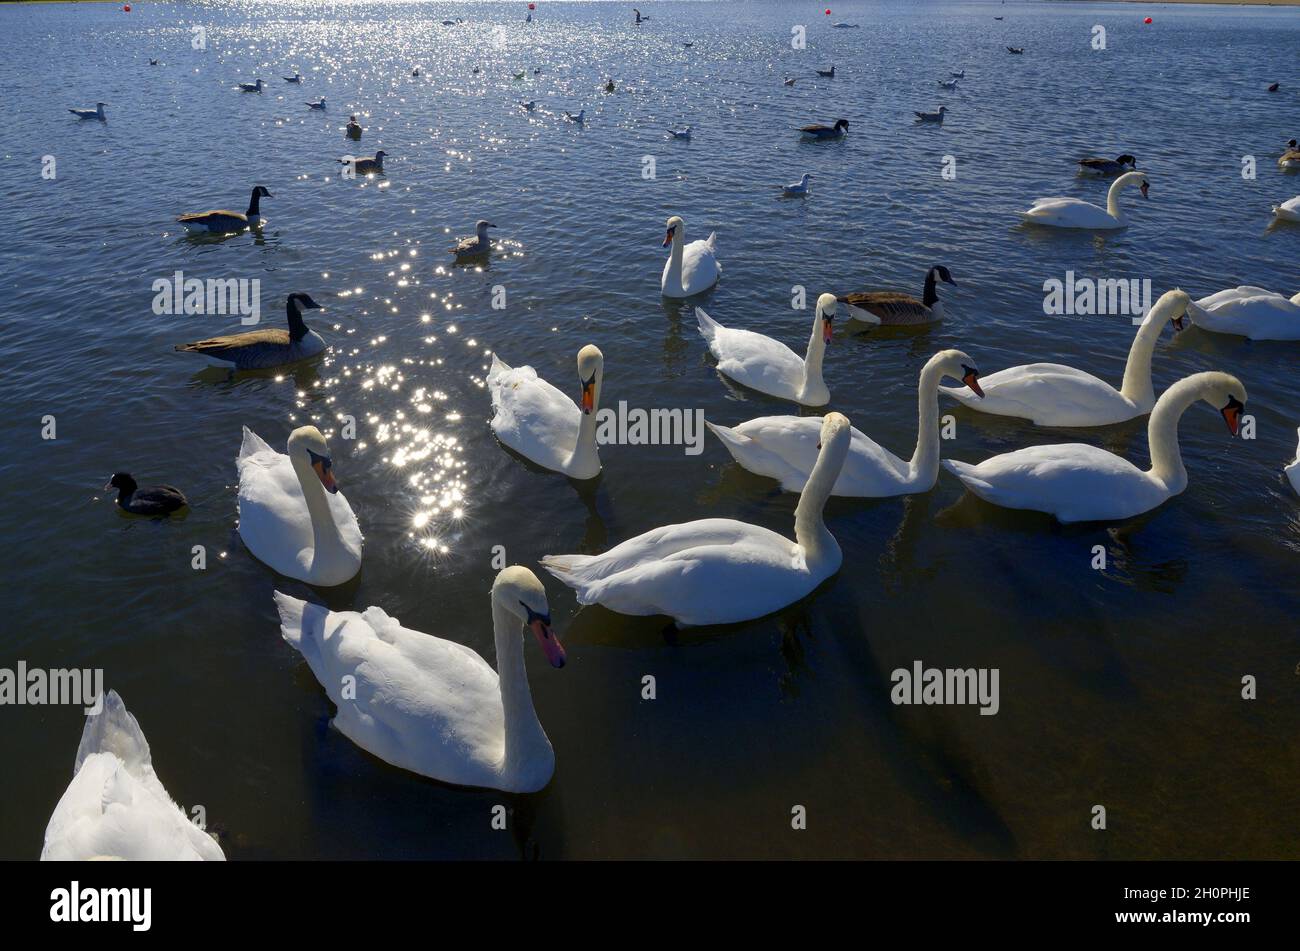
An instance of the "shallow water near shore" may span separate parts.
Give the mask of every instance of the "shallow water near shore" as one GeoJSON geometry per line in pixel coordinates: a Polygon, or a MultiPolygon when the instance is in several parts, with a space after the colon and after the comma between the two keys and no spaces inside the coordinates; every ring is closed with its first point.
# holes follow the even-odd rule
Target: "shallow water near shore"
{"type": "MultiPolygon", "coordinates": [[[[830,501],[825,518],[845,553],[843,569],[808,598],[773,617],[732,627],[666,632],[665,621],[586,608],[535,563],[545,553],[597,552],[660,524],[724,515],[790,533],[796,497],[739,468],[710,434],[699,457],[678,446],[603,446],[601,477],[581,485],[531,465],[495,442],[484,376],[493,351],[577,395],[575,353],[590,342],[605,353],[604,405],[695,410],[725,425],[794,408],[719,379],[690,308],[660,300],[664,219],[683,215],[690,240],[716,230],[723,279],[701,303],[718,322],[767,332],[803,352],[812,315],[790,309],[791,293],[894,287],[917,293],[929,264],[949,266],[945,321],[921,332],[837,332],[824,364],[834,411],[904,458],[916,440],[916,376],[935,350],[960,347],[987,373],[1022,362],[1060,360],[1119,384],[1133,332],[1128,316],[1045,316],[1043,282],[1075,276],[1151,279],[1155,295],[1177,285],[1197,297],[1240,283],[1300,291],[1300,225],[1270,226],[1269,206],[1300,192],[1300,175],[1279,173],[1276,155],[1300,130],[1300,19],[1289,9],[1075,3],[883,3],[841,3],[808,25],[808,50],[790,49],[791,27],[810,16],[778,3],[646,3],[651,21],[636,28],[628,4],[544,3],[526,26],[523,3],[276,3],[35,5],[0,9],[0,83],[9,91],[0,141],[8,235],[0,248],[5,587],[11,622],[0,641],[0,667],[100,667],[145,730],[160,779],[185,808],[202,805],[229,858],[630,858],[635,857],[1296,858],[1300,505],[1280,469],[1296,455],[1298,345],[1166,330],[1153,358],[1156,392],[1193,371],[1224,369],[1246,382],[1257,438],[1235,441],[1207,406],[1189,410],[1179,432],[1190,483],[1184,494],[1130,524],[1069,526],[973,500],[945,473],[933,492],[903,499],[830,501]],[[273,590],[357,611],[376,604],[408,626],[466,644],[493,661],[489,598],[495,545],[542,576],[569,665],[554,671],[526,644],[534,704],[556,751],[556,775],[544,793],[522,797],[443,786],[383,764],[328,727],[332,707],[300,656],[280,639],[273,590]],[[235,458],[245,425],[276,447],[307,421],[330,436],[335,473],[367,536],[361,576],[343,588],[317,592],[256,562],[237,535],[235,458]],[[155,316],[153,281],[187,277],[260,279],[263,326],[281,326],[285,294],[304,290],[327,308],[306,317],[334,349],[317,364],[235,376],[172,350],[174,344],[242,329],[237,316],[155,316]],[[1151,200],[1125,194],[1131,227],[1109,235],[1027,229],[1016,215],[1040,195],[1074,195],[1104,204],[1107,181],[1075,177],[1075,158],[1131,151],[1151,177],[1151,200]],[[925,666],[998,668],[1001,707],[892,705],[891,671],[925,666]],[[193,503],[186,516],[159,523],[120,516],[100,486],[117,469],[184,488],[193,503]],[[217,206],[243,210],[253,184],[267,185],[266,229],[218,240],[184,236],[175,215],[217,206]],[[486,265],[454,267],[445,249],[482,217],[497,223],[500,245],[486,265]],[[384,178],[346,181],[337,157],[387,151],[384,178]],[[802,144],[790,128],[845,117],[852,127],[841,142],[802,144]],[[813,174],[809,197],[783,201],[774,186],[813,174]],[[106,101],[107,122],[77,121],[66,109],[106,101]],[[913,109],[949,108],[942,128],[914,125],[913,109]],[[510,832],[491,829],[496,803],[511,807],[510,832]],[[352,112],[367,130],[359,144],[342,134],[352,112]],[[1108,808],[1107,832],[1088,826],[1095,803],[1108,808]],[[1259,700],[1241,700],[1243,676],[1258,678],[1259,700]],[[1088,45],[1096,23],[1107,26],[1107,51],[1088,45]],[[57,440],[40,439],[45,415],[57,418],[57,440]],[[205,27],[207,50],[191,49],[192,26],[205,27]],[[191,569],[194,545],[207,549],[207,570],[191,569]],[[1258,178],[1242,179],[1245,154],[1257,156],[1258,178]],[[791,830],[793,807],[806,807],[807,829],[791,830]],[[957,92],[936,84],[964,67],[957,92]],[[233,88],[261,76],[262,95],[233,88]],[[690,143],[665,135],[690,123],[690,143]],[[582,129],[561,120],[585,107],[582,129]]],[[[0,858],[36,858],[48,817],[70,778],[83,720],[76,707],[4,707],[0,745],[0,858]]],[[[1039,442],[1088,441],[1147,464],[1145,420],[1099,430],[1044,430],[944,402],[957,427],[942,453],[967,462],[1039,442]]]]}

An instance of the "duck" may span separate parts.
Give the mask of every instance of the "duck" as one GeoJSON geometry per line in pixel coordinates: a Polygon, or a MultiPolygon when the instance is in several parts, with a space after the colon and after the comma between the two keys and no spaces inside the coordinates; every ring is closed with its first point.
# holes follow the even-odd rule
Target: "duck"
{"type": "Polygon", "coordinates": [[[105,491],[114,488],[118,489],[116,504],[119,509],[130,514],[154,517],[165,517],[188,506],[188,500],[182,491],[171,485],[163,484],[148,486],[139,486],[129,472],[116,472],[104,486],[105,491]]]}
{"type": "Polygon", "coordinates": [[[940,105],[936,112],[929,112],[915,111],[916,121],[921,122],[943,123],[946,112],[946,106],[940,105]]]}
{"type": "Polygon", "coordinates": [[[615,93],[615,82],[610,77],[604,87],[604,91],[607,93],[615,93]]]}
{"type": "Polygon", "coordinates": [[[1237,377],[1216,370],[1191,375],[1171,385],[1156,402],[1147,426],[1152,466],[1143,471],[1121,457],[1092,445],[1075,443],[1034,446],[992,457],[976,465],[948,459],[941,463],[972,493],[990,503],[1009,508],[1045,512],[1063,523],[1124,520],[1148,512],[1184,491],[1189,481],[1179,450],[1178,427],[1185,410],[1198,401],[1205,401],[1220,411],[1232,435],[1237,436],[1247,394],[1237,377]]]}
{"type": "Polygon", "coordinates": [[[1126,153],[1120,155],[1114,160],[1093,157],[1081,159],[1077,163],[1080,173],[1101,176],[1110,176],[1136,170],[1136,160],[1133,155],[1126,153]]]}
{"type": "Polygon", "coordinates": [[[779,186],[786,197],[795,197],[807,195],[809,191],[809,186],[812,175],[808,173],[804,173],[799,181],[795,183],[779,186]]]}
{"type": "Polygon", "coordinates": [[[717,370],[738,383],[768,395],[813,407],[824,406],[830,401],[830,392],[822,377],[822,363],[826,347],[832,340],[836,301],[832,294],[821,294],[816,303],[812,332],[805,357],[801,357],[784,344],[768,336],[751,331],[727,328],[719,324],[700,308],[695,309],[699,330],[706,341],[710,351],[718,361],[717,370]]]}
{"type": "Polygon", "coordinates": [[[414,78],[420,78],[421,72],[419,67],[416,67],[411,70],[410,76],[414,78]]]}
{"type": "Polygon", "coordinates": [[[337,710],[332,724],[353,743],[392,766],[445,783],[517,793],[536,793],[548,784],[554,772],[554,751],[536,713],[529,686],[523,646],[524,630],[531,632],[553,669],[565,666],[567,654],[552,628],[546,590],[531,570],[514,564],[498,572],[490,592],[497,670],[466,645],[408,628],[375,605],[362,612],[335,610],[274,592],[282,638],[301,654],[337,710]]]}
{"type": "Polygon", "coordinates": [[[1279,91],[1280,87],[1280,83],[1274,82],[1267,87],[1267,91],[1272,92],[1270,93],[1279,91]]]}
{"type": "Polygon", "coordinates": [[[160,65],[160,61],[158,59],[150,58],[149,61],[149,65],[156,66],[160,65]]]}
{"type": "Polygon", "coordinates": [[[845,119],[838,119],[832,127],[820,124],[812,124],[796,129],[805,137],[822,140],[842,138],[849,128],[849,122],[845,119]]]}
{"type": "Polygon", "coordinates": [[[357,120],[356,115],[351,115],[345,131],[346,136],[350,139],[356,141],[362,137],[363,129],[357,120]]]}
{"type": "Polygon", "coordinates": [[[816,69],[816,73],[819,77],[830,78],[834,78],[835,74],[835,67],[833,64],[829,70],[824,70],[816,69]]]}
{"type": "MultiPolygon", "coordinates": [[[[1010,54],[1024,54],[1024,48],[1019,48],[1007,46],[1006,48],[1010,54]]],[[[994,19],[1000,19],[999,17],[994,19]]]]}
{"type": "Polygon", "coordinates": [[[479,75],[481,72],[481,65],[475,65],[472,69],[472,75],[479,75]]]}
{"type": "Polygon", "coordinates": [[[252,188],[248,210],[243,214],[223,209],[181,215],[175,220],[191,232],[228,233],[264,226],[266,221],[260,214],[260,199],[274,197],[265,186],[257,185],[252,188]]]}
{"type": "Polygon", "coordinates": [[[679,216],[673,216],[666,220],[666,235],[661,247],[672,247],[661,277],[661,295],[668,298],[682,299],[703,293],[713,287],[720,278],[721,267],[716,258],[716,232],[711,232],[708,238],[685,243],[684,220],[679,216]]]}
{"type": "Polygon", "coordinates": [[[456,245],[447,250],[459,258],[481,255],[489,253],[491,249],[491,243],[487,233],[488,229],[498,227],[492,223],[481,219],[476,222],[476,233],[472,236],[461,237],[456,245]]]}
{"type": "Polygon", "coordinates": [[[238,89],[243,92],[250,93],[262,93],[265,82],[259,78],[253,83],[245,83],[241,82],[237,84],[238,89]]]}
{"type": "Polygon", "coordinates": [[[532,72],[534,76],[535,75],[540,75],[541,71],[542,71],[540,67],[536,68],[534,68],[532,72]]]}
{"type": "Polygon", "coordinates": [[[685,48],[691,48],[695,45],[693,41],[683,41],[682,45],[685,48]]]}
{"type": "Polygon", "coordinates": [[[1272,214],[1281,220],[1296,222],[1300,222],[1300,196],[1297,196],[1272,206],[1272,214]]]}
{"type": "Polygon", "coordinates": [[[838,302],[844,304],[847,316],[851,319],[870,324],[888,326],[913,326],[937,322],[944,318],[944,308],[937,292],[937,279],[956,287],[949,270],[944,265],[934,264],[927,271],[921,300],[903,292],[893,291],[871,291],[851,293],[836,297],[838,302]]]}
{"type": "Polygon", "coordinates": [[[383,164],[387,154],[385,150],[378,150],[372,158],[361,157],[353,158],[344,157],[339,159],[340,164],[347,165],[351,163],[353,168],[353,172],[357,175],[384,174],[383,164]]]}
{"type": "Polygon", "coordinates": [[[536,106],[536,100],[531,100],[527,102],[521,103],[521,108],[525,110],[531,112],[535,110],[536,106]]]}
{"type": "Polygon", "coordinates": [[[287,76],[281,77],[287,82],[293,84],[302,84],[303,78],[299,72],[295,71],[294,76],[287,76]]]}
{"type": "Polygon", "coordinates": [[[176,352],[193,353],[233,364],[234,368],[242,370],[266,369],[289,365],[318,356],[325,351],[326,345],[322,337],[307,326],[303,319],[303,309],[324,309],[306,293],[291,293],[286,300],[287,329],[270,328],[216,337],[174,346],[176,352]]]}
{"type": "Polygon", "coordinates": [[[994,415],[1028,419],[1036,425],[1048,427],[1082,427],[1105,426],[1127,421],[1150,413],[1156,402],[1151,370],[1153,352],[1166,324],[1172,323],[1176,333],[1181,330],[1191,297],[1179,288],[1162,295],[1146,314],[1131,344],[1121,385],[1118,390],[1092,374],[1067,365],[1052,363],[1038,363],[1016,366],[993,373],[983,380],[984,397],[975,401],[964,391],[942,387],[942,392],[974,410],[994,415]]]}
{"type": "Polygon", "coordinates": [[[1192,302],[1188,308],[1188,314],[1195,325],[1207,331],[1239,335],[1256,340],[1300,340],[1300,292],[1288,299],[1279,293],[1256,286],[1245,285],[1234,288],[1225,289],[1192,302]]]}
{"type": "Polygon", "coordinates": [[[1297,145],[1297,139],[1290,139],[1286,151],[1278,158],[1278,166],[1285,168],[1300,168],[1300,146],[1297,145]]]}
{"type": "Polygon", "coordinates": [[[87,716],[74,763],[74,776],[57,803],[45,830],[40,861],[136,860],[149,861],[225,861],[225,855],[215,839],[196,825],[165,789],[152,764],[150,746],[139,725],[115,689],[104,694],[100,710],[87,716]]]}
{"type": "Polygon", "coordinates": [[[350,581],[361,568],[363,538],[354,512],[340,491],[333,473],[333,462],[326,439],[315,426],[305,425],[294,430],[287,440],[287,455],[277,452],[245,426],[238,459],[238,530],[243,543],[255,557],[281,574],[318,587],[333,587],[350,581]]]}
{"type": "Polygon", "coordinates": [[[794,540],[765,528],[734,519],[710,518],[656,528],[596,555],[573,554],[544,556],[540,563],[551,574],[576,591],[579,604],[598,603],[611,610],[628,615],[668,615],[679,627],[734,623],[766,616],[806,597],[840,569],[843,552],[823,521],[823,509],[848,455],[851,438],[850,420],[834,411],[822,419],[819,453],[795,510],[794,540]]]}
{"type": "Polygon", "coordinates": [[[1063,197],[1038,199],[1028,211],[1021,213],[1026,223],[1058,228],[1100,230],[1111,230],[1127,227],[1128,222],[1118,202],[1119,192],[1131,185],[1138,185],[1143,198],[1148,198],[1149,182],[1145,172],[1133,171],[1119,176],[1109,188],[1106,208],[1075,198],[1063,197]]]}
{"type": "Polygon", "coordinates": [[[104,110],[106,103],[98,102],[95,109],[88,109],[70,108],[69,111],[80,119],[85,120],[93,120],[106,121],[106,116],[104,110]]]}
{"type": "Polygon", "coordinates": [[[580,397],[578,406],[560,390],[540,377],[531,366],[512,368],[494,353],[487,379],[494,413],[490,426],[501,443],[539,465],[580,480],[591,479],[600,474],[601,466],[595,438],[597,417],[603,378],[603,354],[596,346],[588,344],[579,351],[577,357],[580,397]]]}
{"type": "Polygon", "coordinates": [[[668,129],[668,132],[671,137],[675,139],[688,141],[691,139],[692,127],[687,125],[684,129],[680,130],[668,129]]]}
{"type": "MultiPolygon", "coordinates": [[[[939,478],[940,438],[938,419],[938,386],[945,376],[963,381],[976,395],[980,395],[979,373],[970,357],[958,350],[943,350],[929,359],[921,371],[918,386],[918,430],[916,446],[910,461],[899,458],[853,427],[847,458],[830,494],[839,497],[889,497],[930,491],[939,478]]],[[[779,480],[783,491],[802,492],[816,462],[821,420],[815,417],[771,416],[753,419],[731,428],[705,421],[708,427],[742,467],[756,474],[779,480]]]]}
{"type": "Polygon", "coordinates": [[[324,110],[327,108],[326,99],[322,96],[320,99],[314,102],[306,102],[305,104],[310,108],[314,110],[324,110]]]}
{"type": "Polygon", "coordinates": [[[579,113],[575,114],[565,111],[564,114],[564,118],[569,122],[580,125],[584,124],[585,120],[585,109],[581,109],[579,113]]]}
{"type": "MultiPolygon", "coordinates": [[[[1300,495],[1300,447],[1297,447],[1296,459],[1284,467],[1284,472],[1293,489],[1300,495]]],[[[1300,429],[1297,429],[1297,435],[1300,436],[1300,429]]]]}

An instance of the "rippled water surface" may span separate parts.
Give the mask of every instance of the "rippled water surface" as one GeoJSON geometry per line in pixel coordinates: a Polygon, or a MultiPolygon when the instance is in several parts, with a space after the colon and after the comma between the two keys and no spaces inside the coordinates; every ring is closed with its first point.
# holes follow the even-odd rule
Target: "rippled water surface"
{"type": "MultiPolygon", "coordinates": [[[[723,515],[790,532],[796,498],[739,468],[711,437],[700,457],[673,446],[605,446],[594,486],[536,469],[495,442],[483,378],[492,350],[577,394],[573,356],[587,342],[604,351],[606,403],[698,409],[726,424],[791,408],[719,380],[689,310],[660,300],[663,219],[680,213],[695,238],[716,230],[724,278],[704,304],[720,322],[765,331],[802,350],[810,317],[790,307],[792,289],[918,288],[929,263],[951,268],[946,321],[923,332],[838,335],[825,361],[833,408],[904,457],[914,443],[916,374],[936,349],[960,346],[989,371],[1030,360],[1062,360],[1118,383],[1133,332],[1126,317],[1045,317],[1042,282],[1066,274],[1140,278],[1200,295],[1241,283],[1300,290],[1300,226],[1269,227],[1269,205],[1300,191],[1275,158],[1300,128],[1296,72],[1300,19],[1294,9],[1014,3],[834,3],[834,17],[862,25],[840,31],[812,4],[643,2],[651,22],[635,27],[628,3],[543,3],[529,26],[523,3],[240,3],[35,5],[0,9],[1,154],[6,226],[0,257],[6,627],[0,666],[102,667],[148,734],[159,775],[179,803],[202,804],[229,857],[1295,857],[1299,507],[1280,470],[1295,454],[1297,346],[1188,331],[1156,348],[1156,389],[1196,370],[1225,369],[1247,382],[1258,438],[1232,441],[1214,412],[1194,407],[1180,429],[1191,484],[1184,494],[1135,523],[1067,528],[970,499],[946,473],[932,492],[906,499],[830,502],[826,518],[846,554],[842,571],[805,601],[760,622],[666,636],[663,618],[632,619],[576,605],[572,592],[545,576],[569,665],[558,672],[527,648],[535,704],[558,755],[552,785],[528,798],[447,787],[385,765],[327,727],[333,709],[301,658],[279,638],[274,588],[348,609],[379,605],[411,627],[451,638],[493,658],[489,600],[494,545],[532,567],[544,553],[600,550],[662,523],[723,515]],[[277,446],[305,421],[330,436],[337,476],[367,535],[360,579],[324,594],[277,575],[245,551],[236,532],[235,458],[245,424],[277,446]],[[232,316],[155,316],[152,283],[181,269],[190,277],[260,279],[266,319],[279,326],[285,294],[305,290],[328,307],[312,323],[333,347],[324,360],[283,373],[229,375],[171,350],[174,343],[241,329],[232,316]],[[1150,202],[1128,193],[1133,225],[1116,235],[1034,233],[1015,214],[1040,194],[1104,199],[1106,183],[1076,178],[1074,158],[1133,152],[1151,177],[1150,202]],[[889,672],[917,661],[1000,669],[1001,712],[892,706],[889,672]],[[162,524],[119,517],[100,485],[114,469],[182,486],[194,502],[187,517],[162,524]],[[253,183],[269,187],[264,232],[196,242],[177,230],[177,213],[243,205],[253,183]],[[499,224],[500,247],[483,267],[452,267],[446,247],[481,217],[499,224]],[[790,127],[845,117],[852,127],[843,142],[802,145],[790,127]],[[386,177],[347,181],[336,158],[386,150],[386,177]],[[779,200],[772,185],[814,175],[806,200],[779,200]],[[108,122],[79,122],[65,110],[103,99],[108,122]],[[912,124],[912,109],[950,108],[942,129],[912,124]],[[490,808],[511,806],[513,834],[491,831],[490,808]],[[357,147],[342,136],[351,112],[367,127],[357,147]],[[1088,828],[1093,804],[1108,807],[1109,831],[1088,828]],[[964,66],[966,81],[952,94],[935,81],[964,66]],[[808,50],[791,49],[791,28],[807,23],[808,50]],[[1240,699],[1242,676],[1258,678],[1259,700],[1240,699]],[[1107,51],[1088,45],[1096,23],[1108,27],[1107,51]],[[233,88],[259,76],[270,84],[261,96],[233,88]],[[208,570],[191,570],[193,545],[208,549],[208,570]],[[57,440],[39,438],[44,415],[57,417],[57,440]],[[807,830],[791,830],[793,806],[807,807],[807,830]],[[696,130],[689,144],[664,135],[686,123],[696,130]],[[1258,158],[1258,179],[1241,177],[1246,154],[1258,158]],[[585,107],[583,129],[560,118],[585,107]]],[[[0,857],[33,857],[72,768],[82,717],[71,707],[4,708],[0,857]]],[[[957,420],[944,454],[971,461],[1036,442],[1086,439],[1146,464],[1145,423],[1064,433],[945,407],[957,420]]]]}

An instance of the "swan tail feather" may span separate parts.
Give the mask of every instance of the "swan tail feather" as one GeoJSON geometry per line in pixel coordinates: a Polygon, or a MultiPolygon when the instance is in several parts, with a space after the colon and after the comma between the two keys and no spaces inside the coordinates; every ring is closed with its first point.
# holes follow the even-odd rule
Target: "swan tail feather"
{"type": "Polygon", "coordinates": [[[306,602],[275,591],[273,595],[280,618],[282,638],[301,651],[302,647],[303,621],[306,602]]]}
{"type": "Polygon", "coordinates": [[[238,458],[242,459],[262,451],[274,451],[269,445],[246,426],[242,427],[242,441],[238,458]]]}
{"type": "Polygon", "coordinates": [[[149,745],[135,718],[125,707],[124,703],[115,690],[110,690],[102,699],[102,710],[87,717],[77,753],[74,772],[79,769],[86,758],[95,753],[106,752],[115,755],[125,763],[130,773],[138,776],[143,768],[151,767],[151,755],[149,745]]]}
{"type": "Polygon", "coordinates": [[[546,555],[539,560],[544,569],[567,585],[575,590],[579,603],[584,605],[593,603],[594,599],[590,593],[590,585],[600,579],[587,576],[591,573],[586,569],[596,560],[595,556],[571,554],[569,555],[546,555]]]}
{"type": "Polygon", "coordinates": [[[705,242],[710,251],[716,251],[716,231],[710,233],[705,242]]]}
{"type": "Polygon", "coordinates": [[[495,351],[492,355],[492,362],[488,374],[489,380],[499,375],[510,371],[512,367],[499,358],[495,351]]]}
{"type": "Polygon", "coordinates": [[[731,428],[712,423],[705,419],[705,424],[709,429],[727,449],[731,455],[739,461],[744,449],[752,443],[751,439],[731,428]]]}
{"type": "Polygon", "coordinates": [[[700,332],[709,342],[713,341],[718,331],[723,327],[711,318],[702,308],[697,307],[695,312],[696,314],[698,327],[700,332]]]}

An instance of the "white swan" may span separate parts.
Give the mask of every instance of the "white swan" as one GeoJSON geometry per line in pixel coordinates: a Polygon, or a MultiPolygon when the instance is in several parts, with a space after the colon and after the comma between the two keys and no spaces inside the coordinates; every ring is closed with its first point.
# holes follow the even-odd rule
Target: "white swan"
{"type": "Polygon", "coordinates": [[[1118,202],[1119,191],[1130,185],[1138,184],[1143,197],[1148,198],[1149,182],[1145,173],[1140,171],[1132,171],[1118,177],[1109,188],[1106,208],[1075,198],[1062,197],[1037,199],[1028,211],[1021,213],[1026,222],[1049,227],[1102,230],[1127,227],[1127,220],[1118,202]]]}
{"type": "Polygon", "coordinates": [[[1191,303],[1187,311],[1193,323],[1208,331],[1239,335],[1258,340],[1300,340],[1300,292],[1288,299],[1281,294],[1260,287],[1246,285],[1220,291],[1191,303]]]}
{"type": "MultiPolygon", "coordinates": [[[[918,437],[910,462],[899,458],[853,427],[847,458],[830,494],[843,497],[887,497],[929,491],[937,480],[940,452],[938,417],[938,384],[945,375],[962,380],[977,394],[981,392],[977,373],[969,356],[957,350],[943,350],[931,358],[921,370],[918,388],[918,437]]],[[[802,492],[818,457],[817,447],[822,421],[816,417],[774,416],[750,420],[732,428],[706,423],[741,466],[754,473],[779,480],[784,491],[802,492]]]]}
{"type": "MultiPolygon", "coordinates": [[[[1300,494],[1300,447],[1298,447],[1296,458],[1293,462],[1284,467],[1284,471],[1294,490],[1300,494]]],[[[1297,435],[1300,436],[1300,430],[1297,430],[1297,435]]]]}
{"type": "Polygon", "coordinates": [[[1272,206],[1272,212],[1278,219],[1295,222],[1300,222],[1300,196],[1297,196],[1280,203],[1276,205],[1272,206]]]}
{"type": "Polygon", "coordinates": [[[596,418],[603,378],[603,355],[595,345],[587,345],[578,352],[577,361],[581,392],[581,410],[562,391],[538,376],[530,365],[512,369],[495,354],[487,378],[494,411],[491,427],[503,444],[538,464],[576,479],[589,479],[599,474],[601,466],[595,439],[596,418]]]}
{"type": "Polygon", "coordinates": [[[335,586],[350,580],[360,569],[363,539],[354,513],[335,483],[329,450],[323,435],[313,426],[303,426],[291,432],[287,445],[288,455],[278,453],[245,426],[237,464],[239,479],[238,493],[239,535],[252,554],[281,574],[318,586],[335,586]]]}
{"type": "Polygon", "coordinates": [[[680,299],[700,294],[714,286],[720,277],[721,268],[715,257],[716,233],[711,233],[707,239],[693,241],[689,244],[684,244],[684,223],[682,217],[674,216],[666,220],[667,233],[663,243],[664,247],[672,246],[661,277],[661,294],[666,297],[680,299]]]}
{"type": "Polygon", "coordinates": [[[1191,375],[1170,386],[1155,404],[1147,427],[1153,467],[1144,471],[1119,456],[1087,444],[1040,445],[992,457],[976,465],[944,459],[943,466],[958,477],[968,490],[986,501],[1009,508],[1034,510],[1053,514],[1061,523],[1126,519],[1155,508],[1187,487],[1188,478],[1179,451],[1178,424],[1186,409],[1200,399],[1218,408],[1235,437],[1247,394],[1238,379],[1226,373],[1210,371],[1191,375]]]}
{"type": "Polygon", "coordinates": [[[851,432],[849,421],[839,413],[829,413],[822,422],[820,454],[797,505],[795,516],[795,542],[768,529],[732,519],[711,518],[657,528],[624,542],[600,555],[550,555],[541,559],[542,566],[576,591],[580,604],[599,603],[615,611],[632,615],[667,615],[685,626],[732,623],[765,616],[801,599],[838,570],[842,560],[841,549],[823,522],[823,508],[848,454],[851,432]]]}
{"type": "Polygon", "coordinates": [[[45,830],[41,861],[120,860],[174,861],[179,860],[224,861],[225,857],[215,839],[200,829],[172,799],[154,772],[148,743],[137,722],[114,690],[104,695],[102,711],[87,718],[75,760],[74,777],[57,804],[45,830]]]}
{"type": "Polygon", "coordinates": [[[543,789],[554,772],[554,752],[534,709],[525,668],[522,631],[529,627],[554,668],[565,665],[565,651],[552,632],[545,590],[531,570],[511,565],[496,575],[491,594],[497,669],[465,645],[406,628],[376,606],[361,612],[337,612],[275,592],[283,638],[300,652],[338,710],[332,723],[355,744],[390,764],[447,783],[525,793],[543,789]],[[345,697],[344,682],[354,685],[345,697]]]}
{"type": "Polygon", "coordinates": [[[801,358],[786,345],[768,336],[751,331],[727,328],[719,324],[700,308],[695,309],[699,330],[718,362],[717,370],[739,383],[763,393],[809,406],[823,406],[829,402],[830,394],[822,376],[822,364],[826,345],[831,341],[837,305],[834,295],[826,293],[819,297],[815,309],[812,333],[805,358],[801,358]]]}
{"type": "Polygon", "coordinates": [[[985,399],[972,399],[968,393],[954,388],[942,388],[942,392],[975,410],[996,415],[1028,419],[1040,426],[1076,427],[1101,426],[1121,422],[1149,413],[1156,403],[1151,372],[1153,350],[1167,322],[1172,321],[1178,331],[1191,299],[1184,291],[1176,289],[1163,294],[1150,309],[1136,333],[1130,349],[1120,390],[1089,373],[1069,366],[1052,363],[1034,363],[1001,370],[981,379],[985,399]]]}

